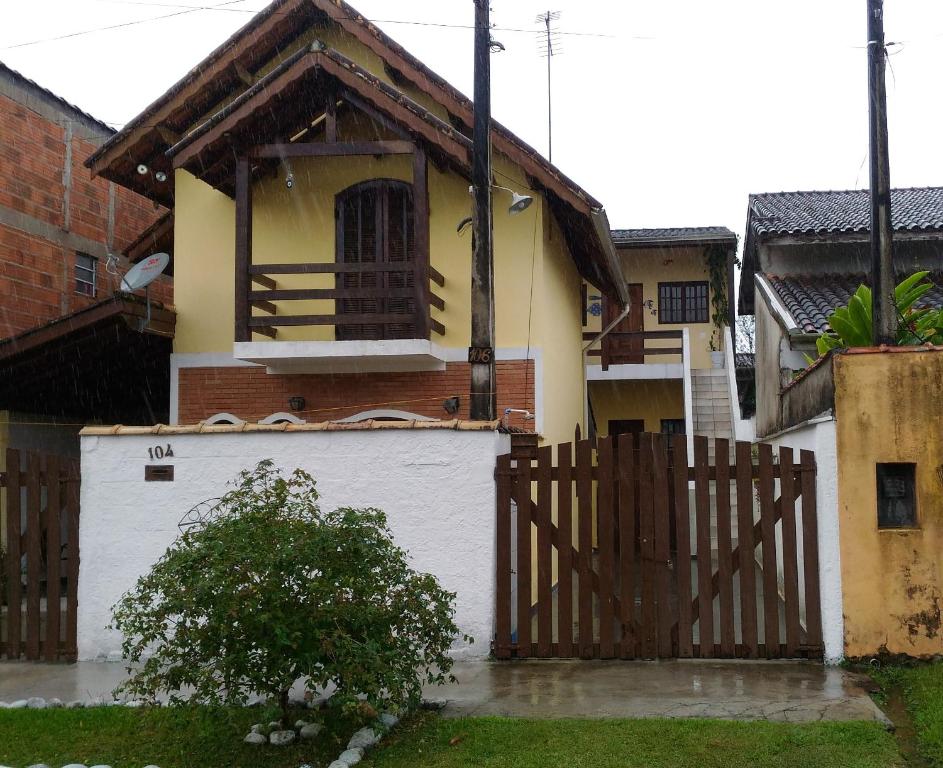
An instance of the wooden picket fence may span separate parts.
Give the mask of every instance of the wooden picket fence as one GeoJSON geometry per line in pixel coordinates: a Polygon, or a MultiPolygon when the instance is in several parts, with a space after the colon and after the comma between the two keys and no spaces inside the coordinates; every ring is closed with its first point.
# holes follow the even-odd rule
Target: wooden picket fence
{"type": "Polygon", "coordinates": [[[496,657],[664,658],[677,657],[726,658],[821,657],[822,648],[819,588],[814,453],[802,450],[798,464],[791,448],[780,448],[776,459],[771,445],[737,442],[732,463],[727,439],[714,440],[716,462],[710,464],[708,437],[694,436],[694,462],[689,466],[686,436],[621,435],[617,439],[579,440],[554,447],[537,447],[535,463],[526,450],[498,457],[497,465],[497,511],[496,632],[493,648],[496,657]]]}
{"type": "Polygon", "coordinates": [[[5,590],[0,590],[0,622],[0,655],[10,659],[55,661],[76,659],[77,586],[79,567],[79,464],[77,460],[51,455],[7,449],[5,470],[0,476],[1,500],[5,525],[5,590]]]}

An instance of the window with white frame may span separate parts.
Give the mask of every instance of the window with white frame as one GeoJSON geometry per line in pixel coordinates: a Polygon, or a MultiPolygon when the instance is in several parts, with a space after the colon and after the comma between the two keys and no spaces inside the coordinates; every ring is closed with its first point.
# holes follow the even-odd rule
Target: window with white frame
{"type": "Polygon", "coordinates": [[[89,297],[95,297],[97,292],[97,260],[95,257],[85,253],[77,252],[75,266],[75,288],[76,292],[89,297]]]}

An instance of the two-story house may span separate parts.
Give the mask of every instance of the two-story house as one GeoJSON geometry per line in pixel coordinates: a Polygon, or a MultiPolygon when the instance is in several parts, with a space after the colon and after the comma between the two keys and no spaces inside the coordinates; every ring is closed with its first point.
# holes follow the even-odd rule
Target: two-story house
{"type": "MultiPolygon", "coordinates": [[[[780,391],[809,365],[807,356],[816,357],[815,339],[829,329],[828,317],[837,307],[844,306],[859,285],[869,283],[870,257],[870,202],[868,190],[751,194],[749,202],[738,313],[756,316],[756,434],[762,437],[778,431],[784,425],[780,391]]],[[[892,189],[891,199],[894,233],[894,262],[898,281],[918,270],[929,270],[936,287],[921,300],[928,306],[943,306],[943,187],[892,189]]]]}
{"type": "Polygon", "coordinates": [[[612,235],[628,287],[629,302],[627,314],[588,286],[583,336],[589,343],[609,328],[603,339],[589,348],[586,372],[590,413],[597,434],[606,435],[643,431],[731,438],[735,433],[735,408],[731,408],[731,392],[735,392],[728,310],[738,237],[726,227],[689,227],[681,228],[613,230],[612,235]]]}
{"type": "MultiPolygon", "coordinates": [[[[175,209],[173,223],[176,326],[171,363],[171,422],[288,420],[313,421],[414,416],[439,419],[468,414],[471,271],[470,182],[472,103],[346,4],[329,0],[289,0],[271,4],[100,148],[88,161],[93,173],[175,209]]],[[[512,408],[509,422],[557,441],[569,438],[584,412],[580,286],[586,280],[620,308],[628,299],[602,205],[503,126],[493,124],[497,398],[500,413],[512,408]]]]}

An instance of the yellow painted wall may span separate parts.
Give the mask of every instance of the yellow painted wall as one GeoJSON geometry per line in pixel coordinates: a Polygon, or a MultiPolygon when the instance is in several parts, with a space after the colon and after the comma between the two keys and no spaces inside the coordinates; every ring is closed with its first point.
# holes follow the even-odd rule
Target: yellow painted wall
{"type": "MultiPolygon", "coordinates": [[[[626,281],[631,284],[642,284],[643,301],[646,305],[643,309],[644,331],[669,330],[680,330],[686,325],[689,329],[693,369],[711,368],[710,351],[710,338],[715,329],[712,322],[697,324],[659,324],[657,315],[658,303],[658,282],[709,281],[709,276],[705,261],[703,248],[673,248],[627,249],[617,249],[626,281]]],[[[646,363],[665,363],[678,362],[677,356],[648,356],[646,363]]],[[[654,340],[645,343],[651,347],[661,346],[674,348],[680,345],[677,340],[654,340]]],[[[601,318],[589,316],[586,331],[599,331],[601,327],[601,318]]],[[[598,295],[598,291],[590,286],[589,293],[598,295]]],[[[709,303],[709,314],[713,311],[709,303]]]]}
{"type": "Polygon", "coordinates": [[[625,419],[644,419],[646,431],[657,433],[661,431],[661,419],[684,419],[683,386],[681,380],[618,380],[614,381],[594,381],[588,382],[598,436],[608,436],[608,420],[625,419]]]}
{"type": "MultiPolygon", "coordinates": [[[[928,351],[838,355],[834,361],[838,470],[838,504],[845,625],[845,652],[848,657],[870,656],[884,650],[890,653],[925,656],[943,653],[943,638],[940,613],[943,590],[940,568],[943,551],[943,424],[940,408],[940,387],[943,380],[943,349],[928,351]],[[911,529],[877,529],[876,462],[916,462],[918,527],[911,529]]],[[[819,477],[817,482],[834,482],[833,478],[819,477]]]]}
{"type": "Polygon", "coordinates": [[[580,294],[581,279],[570,256],[561,231],[545,206],[545,224],[541,233],[544,256],[542,268],[535,284],[534,302],[537,337],[542,350],[544,413],[543,435],[550,444],[573,440],[575,425],[579,423],[583,434],[587,434],[584,419],[585,386],[583,366],[580,294]]]}

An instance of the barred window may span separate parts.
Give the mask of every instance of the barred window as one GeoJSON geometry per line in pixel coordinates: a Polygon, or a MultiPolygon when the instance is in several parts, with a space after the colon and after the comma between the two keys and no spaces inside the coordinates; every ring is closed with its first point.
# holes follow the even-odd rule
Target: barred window
{"type": "Polygon", "coordinates": [[[697,282],[659,283],[659,304],[658,309],[659,323],[668,324],[697,323],[705,323],[709,321],[708,297],[708,282],[697,282]]]}
{"type": "Polygon", "coordinates": [[[97,272],[96,268],[97,264],[97,258],[86,253],[76,252],[75,275],[75,288],[76,292],[90,297],[95,297],[97,290],[97,272]]]}

